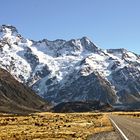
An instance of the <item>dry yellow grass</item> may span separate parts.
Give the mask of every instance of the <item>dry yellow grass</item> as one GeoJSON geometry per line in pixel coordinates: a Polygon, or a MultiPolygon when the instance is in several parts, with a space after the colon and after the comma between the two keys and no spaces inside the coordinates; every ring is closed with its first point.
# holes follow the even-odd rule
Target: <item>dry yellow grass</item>
{"type": "Polygon", "coordinates": [[[67,114],[57,113],[37,113],[32,115],[24,116],[14,116],[16,115],[11,116],[5,115],[1,115],[0,120],[0,140],[25,140],[25,139],[29,140],[31,139],[38,140],[42,139],[47,140],[82,140],[86,139],[89,135],[105,131],[112,131],[113,129],[107,115],[106,114],[98,113],[71,113],[67,114]]]}
{"type": "Polygon", "coordinates": [[[140,118],[140,112],[114,112],[111,114],[116,115],[118,115],[123,116],[135,118],[140,118]]]}

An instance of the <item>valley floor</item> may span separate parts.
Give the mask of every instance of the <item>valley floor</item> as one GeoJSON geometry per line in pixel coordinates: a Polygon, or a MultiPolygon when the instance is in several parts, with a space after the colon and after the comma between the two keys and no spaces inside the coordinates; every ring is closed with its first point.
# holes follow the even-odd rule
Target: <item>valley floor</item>
{"type": "Polygon", "coordinates": [[[17,115],[0,114],[0,140],[26,140],[24,139],[30,140],[34,139],[39,140],[39,139],[50,140],[81,140],[92,139],[95,137],[97,138],[110,137],[111,135],[117,137],[113,127],[109,119],[109,114],[119,115],[123,115],[129,117],[135,117],[139,118],[140,113],[122,113],[124,112],[116,113],[50,113],[45,112],[47,113],[42,112],[44,113],[37,113],[23,116],[17,115]],[[98,134],[102,134],[102,136],[100,135],[98,134]]]}

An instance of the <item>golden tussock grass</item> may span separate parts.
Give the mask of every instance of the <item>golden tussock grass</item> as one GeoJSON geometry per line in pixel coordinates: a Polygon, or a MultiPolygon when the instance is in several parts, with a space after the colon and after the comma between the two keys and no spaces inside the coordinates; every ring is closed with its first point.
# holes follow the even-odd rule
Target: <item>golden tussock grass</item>
{"type": "Polygon", "coordinates": [[[111,114],[116,115],[124,116],[134,118],[140,118],[140,112],[114,112],[111,114]]]}
{"type": "Polygon", "coordinates": [[[38,140],[42,139],[47,140],[82,140],[87,139],[88,136],[93,134],[95,133],[99,133],[105,131],[112,131],[113,129],[107,115],[106,114],[98,113],[63,113],[35,113],[37,114],[33,114],[25,116],[20,116],[12,115],[14,116],[2,115],[0,117],[0,140],[26,140],[24,139],[31,140],[31,139],[38,140]]]}

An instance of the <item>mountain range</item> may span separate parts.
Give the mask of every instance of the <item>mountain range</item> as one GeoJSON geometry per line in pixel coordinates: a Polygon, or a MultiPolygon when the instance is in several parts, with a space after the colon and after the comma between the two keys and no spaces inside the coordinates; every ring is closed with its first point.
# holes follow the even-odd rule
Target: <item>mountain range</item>
{"type": "Polygon", "coordinates": [[[25,86],[32,89],[36,94],[55,105],[70,102],[91,102],[100,101],[100,104],[109,104],[115,108],[115,107],[127,109],[140,109],[140,55],[137,54],[122,48],[118,49],[101,49],[94,44],[91,40],[86,37],[83,37],[79,39],[72,39],[68,41],[59,39],[52,41],[45,39],[38,41],[33,40],[24,38],[18,31],[14,26],[8,25],[2,25],[0,28],[0,68],[4,69],[14,77],[14,78],[25,86]]]}

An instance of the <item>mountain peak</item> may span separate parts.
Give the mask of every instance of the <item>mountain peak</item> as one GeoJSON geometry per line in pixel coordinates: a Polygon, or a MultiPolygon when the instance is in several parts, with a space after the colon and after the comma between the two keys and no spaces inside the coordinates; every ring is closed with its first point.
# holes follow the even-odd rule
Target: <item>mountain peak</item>
{"type": "Polygon", "coordinates": [[[12,33],[10,34],[14,33],[18,33],[18,30],[16,29],[17,28],[11,25],[1,25],[0,28],[0,32],[7,33],[12,33]]]}
{"type": "Polygon", "coordinates": [[[88,37],[84,36],[81,38],[81,40],[89,42],[91,42],[91,41],[88,37]]]}
{"type": "Polygon", "coordinates": [[[85,46],[86,50],[93,51],[91,52],[95,52],[99,49],[98,48],[89,38],[84,36],[85,37],[83,37],[80,39],[82,46],[85,46]]]}

